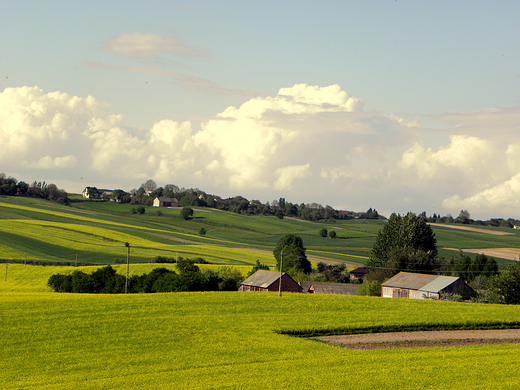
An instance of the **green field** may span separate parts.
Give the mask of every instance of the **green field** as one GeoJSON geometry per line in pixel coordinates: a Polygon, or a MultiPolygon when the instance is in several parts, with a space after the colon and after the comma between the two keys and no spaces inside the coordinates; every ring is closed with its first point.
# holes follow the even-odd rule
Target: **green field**
{"type": "Polygon", "coordinates": [[[327,329],[381,325],[442,324],[468,324],[485,321],[520,321],[520,313],[516,306],[453,303],[434,301],[397,300],[369,297],[286,294],[280,298],[276,293],[188,293],[113,295],[38,293],[4,293],[0,295],[0,325],[3,331],[2,353],[0,357],[0,388],[7,390],[32,389],[241,389],[253,387],[263,389],[419,389],[452,389],[455,383],[458,389],[517,389],[520,385],[520,345],[514,344],[449,347],[427,347],[361,351],[343,349],[312,340],[277,334],[280,329],[327,329]]]}
{"type": "MultiPolygon", "coordinates": [[[[269,265],[275,264],[271,253],[276,243],[284,234],[293,233],[301,236],[307,249],[307,256],[318,259],[340,261],[351,264],[364,264],[370,255],[370,251],[377,234],[385,222],[381,220],[356,220],[329,222],[312,222],[287,218],[281,219],[271,216],[249,216],[211,209],[195,208],[194,219],[187,221],[180,219],[180,209],[161,209],[148,207],[143,215],[131,214],[132,205],[122,205],[109,202],[74,202],[71,207],[33,198],[0,197],[0,261],[18,261],[29,260],[77,264],[113,264],[116,259],[126,261],[126,241],[131,245],[130,262],[135,263],[150,262],[155,256],[178,257],[201,257],[213,264],[252,265],[258,260],[269,265]],[[318,233],[321,228],[335,229],[339,238],[333,239],[319,237],[318,233]],[[208,234],[200,236],[199,231],[203,226],[208,234]]],[[[495,236],[483,233],[461,231],[444,227],[433,227],[440,248],[488,248],[499,247],[518,248],[520,244],[516,230],[495,228],[495,230],[506,231],[515,234],[504,236],[495,236]]],[[[440,255],[448,257],[453,256],[454,252],[440,249],[440,255]]],[[[499,260],[501,267],[508,262],[499,260]]]]}

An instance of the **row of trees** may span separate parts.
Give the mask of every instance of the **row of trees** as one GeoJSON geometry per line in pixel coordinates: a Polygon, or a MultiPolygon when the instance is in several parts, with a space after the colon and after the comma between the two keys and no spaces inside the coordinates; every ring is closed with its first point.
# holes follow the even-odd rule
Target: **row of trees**
{"type": "Polygon", "coordinates": [[[37,197],[64,204],[69,204],[70,200],[67,193],[63,190],[59,189],[55,184],[48,184],[44,182],[39,182],[35,181],[30,184],[23,181],[19,181],[13,177],[9,177],[4,173],[0,173],[0,195],[37,197]]]}
{"type": "Polygon", "coordinates": [[[520,226],[520,220],[511,218],[506,219],[500,218],[492,218],[488,220],[477,220],[471,219],[470,214],[467,210],[461,210],[458,216],[454,217],[450,214],[443,216],[435,213],[431,216],[427,216],[425,212],[420,213],[419,217],[430,223],[469,224],[480,226],[504,227],[508,228],[512,228],[515,226],[520,226]]]}
{"type": "MultiPolygon", "coordinates": [[[[228,267],[222,267],[217,273],[210,270],[201,271],[193,260],[186,259],[177,262],[177,272],[164,268],[156,268],[147,274],[130,276],[127,287],[129,293],[147,293],[193,291],[236,291],[243,278],[239,272],[228,267]]],[[[110,265],[99,269],[90,274],[78,270],[70,274],[53,274],[48,281],[48,285],[57,292],[88,293],[102,293],[107,294],[124,293],[126,281],[125,276],[119,274],[110,265]]]]}
{"type": "Polygon", "coordinates": [[[108,197],[104,200],[112,200],[122,203],[129,203],[147,206],[152,206],[154,198],[162,196],[179,199],[179,205],[186,206],[206,207],[250,215],[274,215],[283,219],[285,216],[314,221],[321,220],[350,219],[354,218],[369,219],[375,219],[382,218],[375,209],[370,208],[365,212],[360,213],[336,210],[330,206],[323,206],[317,203],[295,204],[288,202],[283,198],[270,202],[263,203],[258,200],[249,200],[242,196],[223,198],[217,195],[208,194],[200,189],[195,188],[185,189],[169,183],[161,188],[150,178],[137,189],[126,192],[120,189],[113,191],[112,198],[108,197]]]}

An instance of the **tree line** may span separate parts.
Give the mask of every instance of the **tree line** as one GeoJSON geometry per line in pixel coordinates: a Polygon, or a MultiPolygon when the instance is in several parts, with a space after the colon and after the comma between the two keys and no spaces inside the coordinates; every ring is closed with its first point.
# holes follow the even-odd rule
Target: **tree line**
{"type": "Polygon", "coordinates": [[[48,184],[44,182],[33,181],[30,185],[23,181],[19,181],[13,177],[9,177],[4,173],[0,173],[0,195],[15,196],[24,196],[41,198],[64,204],[70,204],[70,200],[66,191],[60,189],[54,184],[48,184]]]}
{"type": "Polygon", "coordinates": [[[48,280],[48,286],[57,292],[113,294],[124,293],[126,289],[130,293],[184,292],[189,291],[236,291],[243,279],[242,275],[237,271],[229,267],[223,267],[217,272],[210,270],[201,271],[192,259],[182,259],[176,265],[177,271],[159,267],[146,274],[138,275],[133,275],[126,280],[125,276],[118,274],[114,268],[109,265],[98,269],[90,274],[78,270],[68,274],[54,274],[48,280]]]}

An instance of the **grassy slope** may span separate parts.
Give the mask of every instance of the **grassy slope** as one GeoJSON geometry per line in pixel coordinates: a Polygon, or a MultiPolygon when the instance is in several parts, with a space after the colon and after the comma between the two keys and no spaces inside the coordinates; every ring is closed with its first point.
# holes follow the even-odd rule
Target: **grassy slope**
{"type": "MultiPolygon", "coordinates": [[[[149,207],[144,215],[131,215],[132,205],[120,205],[108,202],[78,202],[69,207],[33,198],[0,197],[0,259],[21,260],[25,258],[37,260],[75,262],[77,254],[79,263],[111,264],[116,259],[126,260],[125,242],[129,242],[132,248],[131,262],[147,262],[158,255],[172,257],[201,257],[215,264],[250,265],[257,260],[269,264],[273,264],[273,257],[270,253],[281,236],[287,233],[295,233],[302,236],[309,256],[324,259],[363,264],[368,257],[377,233],[383,226],[384,221],[337,221],[333,223],[319,223],[286,218],[282,220],[271,216],[249,216],[209,209],[195,209],[194,219],[186,222],[179,217],[180,209],[161,209],[162,215],[157,215],[158,209],[149,207]],[[337,230],[338,239],[319,238],[318,231],[324,227],[337,230]],[[204,237],[197,234],[202,226],[209,232],[204,237]],[[263,249],[269,253],[252,252],[243,248],[263,249]]],[[[495,236],[440,227],[433,227],[437,237],[439,247],[462,248],[519,247],[517,232],[509,229],[515,235],[505,236],[495,236]]],[[[440,250],[441,255],[451,257],[455,252],[440,250]]]]}
{"type": "Polygon", "coordinates": [[[329,328],[344,326],[360,327],[381,324],[446,323],[468,323],[487,320],[504,321],[520,320],[520,315],[516,307],[506,306],[374,298],[296,294],[285,294],[281,299],[274,293],[235,293],[193,293],[130,295],[81,295],[49,293],[2,294],[0,325],[3,330],[3,352],[0,356],[0,388],[7,390],[24,389],[214,389],[239,389],[243,388],[286,389],[316,388],[321,389],[415,389],[419,388],[452,389],[454,384],[461,389],[510,389],[519,387],[520,345],[504,345],[357,351],[340,349],[319,342],[276,334],[278,329],[329,328]]]}

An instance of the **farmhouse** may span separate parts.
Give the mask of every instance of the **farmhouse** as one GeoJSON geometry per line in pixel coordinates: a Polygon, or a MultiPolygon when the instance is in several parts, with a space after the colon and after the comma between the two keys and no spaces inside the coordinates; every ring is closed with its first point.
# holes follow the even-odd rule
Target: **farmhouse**
{"type": "Polygon", "coordinates": [[[303,290],[303,293],[325,294],[348,295],[357,295],[357,291],[358,285],[347,283],[336,283],[320,282],[300,281],[299,283],[303,290]]]}
{"type": "MultiPolygon", "coordinates": [[[[246,292],[249,291],[279,291],[280,285],[280,272],[259,270],[252,275],[244,281],[243,281],[238,290],[246,292]]],[[[285,273],[282,273],[281,281],[282,283],[281,290],[284,292],[291,292],[302,293],[302,287],[293,280],[291,276],[285,273]]]]}
{"type": "Polygon", "coordinates": [[[82,195],[84,198],[93,199],[99,199],[103,197],[104,196],[111,196],[113,192],[113,190],[103,189],[98,189],[95,187],[84,187],[86,188],[82,191],[82,195]]]}
{"type": "Polygon", "coordinates": [[[428,299],[440,299],[441,294],[452,293],[459,294],[463,296],[469,296],[474,294],[474,290],[465,282],[461,279],[457,277],[433,275],[403,272],[401,272],[382,284],[382,297],[393,298],[428,299]]]}
{"type": "Polygon", "coordinates": [[[178,201],[176,198],[162,197],[156,197],[153,202],[153,207],[178,207],[178,201]]]}

